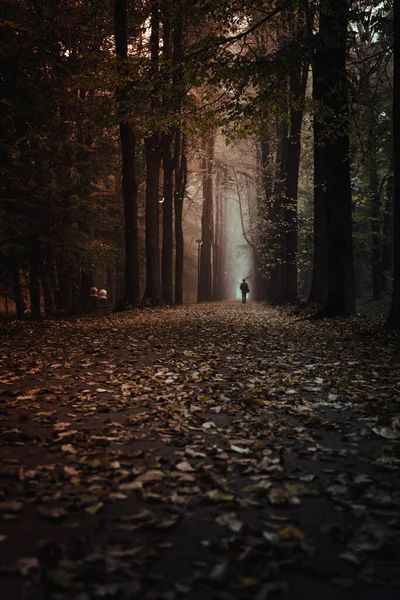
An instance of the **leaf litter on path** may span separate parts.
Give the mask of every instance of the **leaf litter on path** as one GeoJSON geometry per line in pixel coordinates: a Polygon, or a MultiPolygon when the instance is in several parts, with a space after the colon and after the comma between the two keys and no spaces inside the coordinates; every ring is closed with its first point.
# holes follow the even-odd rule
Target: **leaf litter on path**
{"type": "Polygon", "coordinates": [[[146,599],[196,593],[239,598],[296,597],[313,593],[315,579],[362,591],[365,583],[383,588],[400,584],[395,566],[400,548],[399,432],[398,339],[366,339],[372,322],[359,319],[299,323],[289,314],[262,305],[226,303],[118,314],[91,320],[29,324],[29,337],[23,335],[28,324],[10,325],[2,342],[0,446],[2,456],[0,502],[0,554],[5,565],[14,566],[29,585],[47,586],[50,595],[129,598],[135,593],[146,599]],[[24,530],[32,531],[25,542],[24,530]]]}

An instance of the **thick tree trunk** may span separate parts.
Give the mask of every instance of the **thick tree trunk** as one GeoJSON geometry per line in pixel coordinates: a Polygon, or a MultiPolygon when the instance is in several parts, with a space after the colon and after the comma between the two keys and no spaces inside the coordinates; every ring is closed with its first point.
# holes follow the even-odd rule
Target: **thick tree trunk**
{"type": "Polygon", "coordinates": [[[136,305],[140,303],[139,250],[137,245],[139,240],[137,219],[138,208],[137,199],[138,188],[135,175],[135,149],[136,143],[135,136],[130,126],[126,123],[120,123],[120,138],[122,158],[122,186],[123,192],[124,214],[125,252],[125,266],[124,271],[125,279],[124,294],[126,302],[131,305],[136,305]]]}
{"type": "Polygon", "coordinates": [[[393,288],[391,309],[388,318],[388,325],[398,328],[400,327],[400,133],[400,104],[399,100],[400,78],[400,7],[397,1],[393,3],[394,18],[394,62],[393,127],[394,153],[394,240],[393,263],[393,288]]]}
{"type": "Polygon", "coordinates": [[[212,271],[213,267],[212,262],[213,230],[213,164],[215,140],[214,135],[210,134],[206,139],[205,144],[203,162],[203,199],[202,222],[202,243],[200,257],[199,290],[198,298],[199,302],[204,301],[210,301],[213,299],[212,280],[212,271]]]}
{"type": "Polygon", "coordinates": [[[321,102],[323,89],[324,63],[324,54],[317,47],[313,60],[313,90],[314,112],[313,132],[314,136],[314,223],[312,280],[309,301],[323,306],[326,302],[328,290],[327,257],[327,220],[326,187],[324,133],[324,119],[321,113],[321,102]]]}
{"type": "MultiPolygon", "coordinates": [[[[138,237],[137,212],[137,196],[138,188],[135,173],[136,162],[135,157],[136,141],[134,132],[128,123],[122,118],[120,124],[120,139],[122,159],[122,184],[124,211],[125,253],[125,285],[124,298],[125,302],[131,305],[136,305],[140,303],[139,264],[138,237]]],[[[115,0],[115,40],[117,56],[123,60],[127,60],[127,0],[115,0]]],[[[124,105],[125,95],[124,85],[117,90],[117,97],[122,114],[125,109],[124,105]]]]}
{"type": "Polygon", "coordinates": [[[348,0],[325,0],[321,5],[320,28],[320,40],[323,45],[324,63],[324,77],[322,81],[322,101],[327,110],[326,123],[329,135],[325,136],[325,158],[327,217],[328,259],[328,294],[322,314],[329,317],[354,314],[355,308],[352,230],[352,207],[349,154],[346,55],[348,12],[348,0]]]}
{"type": "Polygon", "coordinates": [[[293,70],[290,75],[290,91],[292,102],[290,114],[290,131],[287,151],[286,196],[283,208],[284,234],[286,239],[285,248],[282,264],[283,275],[281,297],[281,303],[294,303],[297,299],[297,262],[298,220],[297,207],[301,141],[301,132],[303,117],[302,105],[305,95],[308,71],[308,62],[293,70]]]}
{"type": "MultiPolygon", "coordinates": [[[[160,210],[159,197],[160,170],[162,157],[160,145],[161,133],[155,131],[145,139],[146,161],[146,187],[145,232],[146,267],[146,287],[143,299],[153,304],[161,302],[161,281],[160,262],[159,217],[160,210]]],[[[154,88],[151,95],[151,106],[155,111],[159,106],[160,102],[158,97],[159,91],[156,84],[159,67],[160,33],[160,3],[156,0],[151,0],[151,25],[150,46],[151,72],[154,78],[154,88]]]]}

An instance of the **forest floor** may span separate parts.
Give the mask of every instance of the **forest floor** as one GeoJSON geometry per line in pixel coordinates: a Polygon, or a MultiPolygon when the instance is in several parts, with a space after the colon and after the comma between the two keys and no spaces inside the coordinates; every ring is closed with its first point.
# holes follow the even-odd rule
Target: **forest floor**
{"type": "Polygon", "coordinates": [[[175,600],[270,600],[400,599],[400,336],[382,329],[383,319],[373,315],[322,321],[303,320],[299,315],[260,304],[222,303],[142,310],[69,321],[6,323],[0,327],[0,594],[1,600],[84,600],[106,599],[175,600]]]}

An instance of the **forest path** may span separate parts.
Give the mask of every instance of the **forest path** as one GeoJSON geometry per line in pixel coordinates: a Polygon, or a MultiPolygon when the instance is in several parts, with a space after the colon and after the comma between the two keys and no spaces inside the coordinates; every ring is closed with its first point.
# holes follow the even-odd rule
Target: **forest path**
{"type": "Polygon", "coordinates": [[[398,338],[379,332],[377,320],[370,317],[328,321],[299,321],[295,316],[258,304],[223,303],[127,312],[90,319],[38,323],[7,323],[1,327],[0,404],[0,599],[89,600],[99,598],[262,600],[269,598],[343,600],[353,598],[394,600],[400,597],[398,558],[400,554],[400,358],[398,338]]]}

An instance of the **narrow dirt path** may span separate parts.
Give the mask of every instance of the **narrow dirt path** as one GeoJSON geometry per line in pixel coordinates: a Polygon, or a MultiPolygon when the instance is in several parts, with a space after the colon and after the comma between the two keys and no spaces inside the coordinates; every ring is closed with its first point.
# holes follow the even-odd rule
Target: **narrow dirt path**
{"type": "Polygon", "coordinates": [[[400,477],[400,340],[380,331],[373,317],[330,321],[303,321],[281,311],[256,304],[223,303],[106,315],[95,319],[41,323],[10,323],[2,326],[0,352],[0,599],[90,600],[100,598],[262,600],[272,598],[342,600],[353,598],[394,600],[400,598],[400,477]]]}

